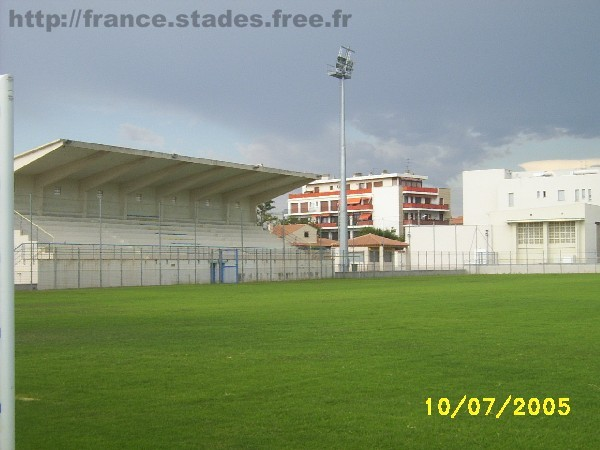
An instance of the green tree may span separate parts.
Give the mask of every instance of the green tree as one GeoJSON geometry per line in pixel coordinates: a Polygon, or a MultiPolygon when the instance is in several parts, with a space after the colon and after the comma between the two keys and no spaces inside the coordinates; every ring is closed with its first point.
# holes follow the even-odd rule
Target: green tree
{"type": "Polygon", "coordinates": [[[276,217],[269,212],[276,208],[273,204],[274,203],[273,199],[268,201],[257,205],[256,214],[257,221],[257,225],[263,226],[265,223],[270,222],[276,220],[276,217]]]}
{"type": "Polygon", "coordinates": [[[404,241],[404,236],[398,236],[395,229],[387,230],[382,229],[373,227],[366,227],[361,229],[358,233],[359,237],[368,234],[373,234],[391,239],[400,241],[404,241]]]}
{"type": "Polygon", "coordinates": [[[296,224],[309,224],[310,222],[308,218],[288,217],[285,218],[279,222],[285,225],[296,224]]]}

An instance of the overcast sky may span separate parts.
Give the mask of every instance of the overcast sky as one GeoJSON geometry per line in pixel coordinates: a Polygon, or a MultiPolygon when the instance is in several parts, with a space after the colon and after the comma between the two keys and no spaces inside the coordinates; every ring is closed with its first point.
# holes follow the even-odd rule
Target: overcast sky
{"type": "Polygon", "coordinates": [[[519,168],[519,164],[533,160],[597,158],[600,154],[600,3],[596,0],[487,0],[273,1],[187,1],[80,0],[76,1],[3,0],[0,6],[0,72],[15,76],[15,143],[16,153],[62,138],[161,151],[301,171],[339,175],[339,81],[326,75],[327,65],[334,63],[340,44],[355,48],[355,72],[346,85],[348,173],[410,170],[429,177],[428,186],[452,186],[456,213],[460,213],[460,173],[475,168],[519,168]],[[161,14],[175,26],[110,28],[101,18],[97,26],[84,27],[83,14],[89,8],[95,14],[161,14]],[[273,15],[278,8],[285,14],[321,17],[332,26],[275,27],[273,15]],[[200,25],[230,10],[232,17],[242,14],[249,18],[245,26],[193,27],[192,16],[195,10],[200,25]],[[47,32],[49,14],[65,14],[64,25],[47,32]],[[334,26],[334,10],[346,15],[347,27],[334,26]],[[45,13],[44,19],[27,18],[28,11],[45,13]],[[188,15],[188,27],[176,21],[180,14],[188,15]],[[79,27],[69,27],[81,9],[79,27]]]}

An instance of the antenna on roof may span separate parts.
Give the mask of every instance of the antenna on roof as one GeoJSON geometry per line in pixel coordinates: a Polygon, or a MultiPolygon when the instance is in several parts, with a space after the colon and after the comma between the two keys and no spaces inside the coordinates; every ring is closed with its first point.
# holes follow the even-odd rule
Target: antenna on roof
{"type": "Polygon", "coordinates": [[[406,166],[405,173],[412,173],[410,169],[410,158],[406,158],[406,166]]]}

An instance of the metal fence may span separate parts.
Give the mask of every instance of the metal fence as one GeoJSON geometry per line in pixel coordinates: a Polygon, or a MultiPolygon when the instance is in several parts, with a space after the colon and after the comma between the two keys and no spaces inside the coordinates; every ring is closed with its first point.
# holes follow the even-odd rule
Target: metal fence
{"type": "Polygon", "coordinates": [[[15,283],[34,286],[41,289],[135,286],[185,284],[234,283],[260,281],[272,281],[331,278],[335,269],[330,252],[322,249],[290,249],[286,250],[258,248],[219,248],[192,246],[118,245],[39,243],[24,243],[15,250],[15,283]]]}
{"type": "Polygon", "coordinates": [[[575,253],[571,251],[558,251],[548,252],[541,250],[522,252],[487,252],[483,251],[471,252],[411,252],[407,257],[405,263],[406,269],[412,271],[448,271],[459,270],[474,274],[549,273],[600,273],[600,255],[596,252],[585,252],[575,253]]]}
{"type": "Polygon", "coordinates": [[[185,246],[69,244],[24,243],[15,250],[15,283],[44,289],[222,283],[232,283],[332,278],[336,276],[394,276],[435,273],[503,274],[532,273],[600,273],[600,257],[599,253],[566,254],[538,252],[517,253],[505,252],[416,252],[404,253],[390,261],[350,262],[347,273],[342,273],[330,251],[322,249],[306,249],[224,248],[185,246]]]}

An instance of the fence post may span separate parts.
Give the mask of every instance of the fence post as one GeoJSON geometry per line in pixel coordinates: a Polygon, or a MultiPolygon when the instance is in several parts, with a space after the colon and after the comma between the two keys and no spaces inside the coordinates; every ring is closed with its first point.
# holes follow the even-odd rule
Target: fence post
{"type": "Polygon", "coordinates": [[[320,277],[322,280],[323,276],[323,264],[324,260],[323,255],[323,249],[321,248],[319,248],[319,252],[320,270],[320,277]]]}
{"type": "Polygon", "coordinates": [[[77,262],[78,260],[77,267],[77,277],[78,281],[77,286],[79,288],[81,288],[81,266],[80,253],[80,249],[78,246],[77,251],[77,262]]]}
{"type": "Polygon", "coordinates": [[[143,246],[140,246],[140,286],[143,286],[143,246]]]}
{"type": "Polygon", "coordinates": [[[181,248],[177,247],[177,283],[178,285],[181,284],[180,281],[180,249],[181,248]]]}
{"type": "Polygon", "coordinates": [[[256,282],[259,281],[259,276],[258,257],[258,248],[256,248],[255,251],[255,280],[256,282]]]}
{"type": "Polygon", "coordinates": [[[53,260],[53,266],[54,272],[53,276],[54,280],[54,289],[57,289],[57,249],[55,245],[53,248],[54,257],[53,260]]]}

